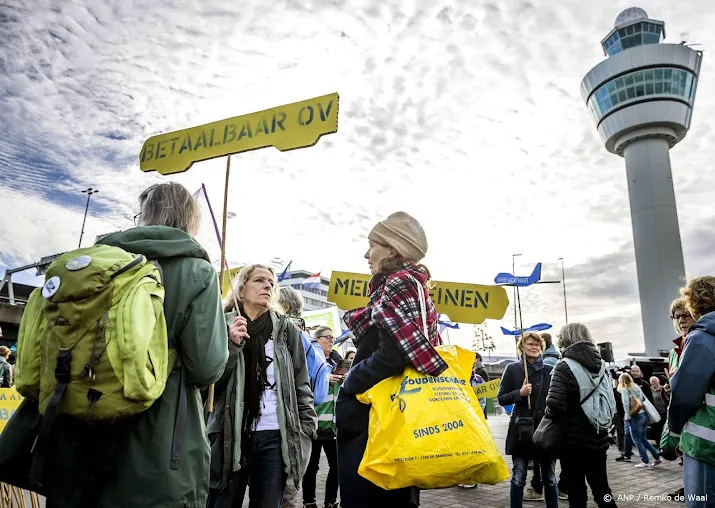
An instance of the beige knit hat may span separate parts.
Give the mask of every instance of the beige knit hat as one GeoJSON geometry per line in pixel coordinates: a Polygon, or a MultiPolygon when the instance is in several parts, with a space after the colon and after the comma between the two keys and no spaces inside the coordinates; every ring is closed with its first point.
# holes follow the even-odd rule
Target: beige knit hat
{"type": "Polygon", "coordinates": [[[397,212],[392,214],[385,220],[377,223],[368,235],[370,241],[391,247],[399,254],[408,259],[418,262],[425,257],[428,247],[426,235],[423,228],[418,221],[405,212],[397,212]]]}

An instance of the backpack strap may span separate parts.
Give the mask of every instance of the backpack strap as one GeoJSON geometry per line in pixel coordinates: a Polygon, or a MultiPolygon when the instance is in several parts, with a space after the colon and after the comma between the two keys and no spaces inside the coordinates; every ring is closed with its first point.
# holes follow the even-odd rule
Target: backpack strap
{"type": "Polygon", "coordinates": [[[110,279],[113,279],[138,265],[144,261],[144,255],[138,255],[134,260],[115,272],[110,275],[110,279]]]}
{"type": "Polygon", "coordinates": [[[38,435],[37,439],[32,451],[32,462],[30,472],[30,479],[31,485],[35,490],[43,489],[44,470],[46,454],[52,426],[57,416],[57,409],[63,397],[70,382],[71,374],[71,354],[69,350],[64,350],[59,352],[56,365],[55,376],[57,380],[57,384],[46,409],[38,435]]]}
{"type": "Polygon", "coordinates": [[[605,371],[604,373],[599,379],[592,391],[583,399],[580,401],[580,405],[583,405],[595,392],[599,387],[605,375],[605,371]]]}

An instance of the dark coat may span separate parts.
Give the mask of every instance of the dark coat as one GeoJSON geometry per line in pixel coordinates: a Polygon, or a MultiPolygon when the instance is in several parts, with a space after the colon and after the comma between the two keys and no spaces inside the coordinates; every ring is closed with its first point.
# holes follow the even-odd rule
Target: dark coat
{"type": "MultiPolygon", "coordinates": [[[[581,408],[581,395],[577,380],[566,362],[560,361],[554,368],[546,402],[547,406],[547,415],[554,420],[562,422],[564,444],[566,449],[571,450],[575,447],[597,450],[608,450],[608,435],[607,431],[597,432],[581,408]]],[[[578,342],[563,350],[562,354],[563,358],[569,358],[578,362],[589,372],[598,373],[601,367],[601,356],[599,351],[593,343],[584,341],[578,342]]]]}
{"type": "Polygon", "coordinates": [[[529,410],[527,398],[521,396],[520,391],[525,379],[523,361],[518,361],[507,366],[502,377],[498,395],[498,402],[502,406],[514,405],[509,425],[506,441],[505,451],[507,455],[533,458],[541,455],[532,443],[524,444],[518,442],[518,431],[516,425],[516,419],[521,416],[533,416],[535,430],[544,414],[546,403],[546,397],[549,385],[552,367],[543,364],[540,357],[536,362],[528,364],[529,381],[532,385],[531,406],[529,410]]]}
{"type": "Polygon", "coordinates": [[[379,328],[372,328],[359,342],[352,368],[339,393],[336,403],[337,440],[341,497],[345,508],[372,506],[405,506],[409,504],[419,505],[419,488],[408,488],[389,491],[380,488],[358,475],[357,470],[364,454],[368,438],[370,406],[359,402],[355,395],[366,391],[384,379],[403,373],[406,363],[394,339],[385,331],[379,328]]]}
{"type": "Polygon", "coordinates": [[[484,366],[482,362],[481,361],[477,363],[477,367],[475,373],[480,376],[481,376],[484,381],[487,382],[489,381],[489,375],[484,366]]]}
{"type": "Polygon", "coordinates": [[[643,393],[646,398],[653,404],[654,403],[651,385],[648,381],[642,378],[634,379],[635,384],[637,384],[643,393]]]}

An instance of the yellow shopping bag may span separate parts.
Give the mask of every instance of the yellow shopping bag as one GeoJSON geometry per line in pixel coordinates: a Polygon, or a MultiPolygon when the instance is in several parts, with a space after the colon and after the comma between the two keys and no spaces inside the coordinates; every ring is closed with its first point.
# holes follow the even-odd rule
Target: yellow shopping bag
{"type": "Polygon", "coordinates": [[[391,490],[411,486],[427,489],[448,487],[460,484],[495,484],[509,478],[509,473],[496,445],[477,399],[470,385],[471,372],[475,357],[474,353],[455,346],[441,346],[436,348],[449,367],[441,376],[435,377],[422,374],[412,368],[407,368],[402,375],[386,379],[357,397],[360,402],[371,404],[368,445],[358,470],[360,475],[382,488],[391,490]]]}

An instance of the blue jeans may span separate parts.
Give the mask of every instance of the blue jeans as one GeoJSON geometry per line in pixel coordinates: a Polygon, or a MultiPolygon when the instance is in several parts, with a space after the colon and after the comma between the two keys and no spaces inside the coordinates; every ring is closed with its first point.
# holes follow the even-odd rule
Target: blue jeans
{"type": "Polygon", "coordinates": [[[656,460],[660,458],[659,451],[646,439],[646,433],[649,420],[646,413],[642,412],[635,416],[632,416],[630,420],[630,430],[633,441],[639,450],[641,461],[647,463],[649,462],[648,453],[649,450],[656,460]]]}
{"type": "Polygon", "coordinates": [[[622,455],[626,457],[631,457],[633,444],[630,431],[630,424],[628,420],[624,420],[624,444],[623,448],[622,455]]]}
{"type": "Polygon", "coordinates": [[[249,508],[280,508],[283,500],[283,494],[288,476],[284,470],[281,447],[281,437],[279,429],[269,431],[257,431],[252,434],[251,439],[249,457],[243,457],[245,465],[241,470],[230,474],[227,489],[221,491],[210,489],[207,508],[232,508],[241,506],[249,483],[249,508]]]}
{"type": "MultiPolygon", "coordinates": [[[[544,485],[545,503],[547,508],[558,508],[558,499],[557,482],[555,472],[555,467],[556,461],[547,459],[534,459],[534,471],[538,467],[541,471],[542,481],[544,485]]],[[[523,491],[526,483],[527,471],[527,466],[529,459],[517,456],[512,456],[513,467],[510,490],[510,508],[523,508],[523,491]]]]}
{"type": "Polygon", "coordinates": [[[686,508],[715,508],[715,466],[702,462],[686,454],[683,454],[683,473],[685,497],[686,508]],[[698,500],[698,496],[703,500],[698,500]],[[692,496],[690,500],[688,496],[692,496]]]}

